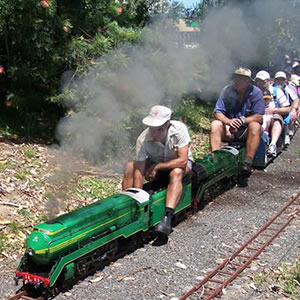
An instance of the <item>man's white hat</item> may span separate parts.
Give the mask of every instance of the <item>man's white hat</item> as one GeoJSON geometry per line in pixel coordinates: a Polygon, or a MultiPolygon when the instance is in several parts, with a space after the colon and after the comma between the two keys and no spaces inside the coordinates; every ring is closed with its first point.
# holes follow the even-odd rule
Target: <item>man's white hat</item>
{"type": "Polygon", "coordinates": [[[152,107],[148,116],[147,116],[142,120],[143,124],[144,124],[151,127],[157,127],[161,126],[171,119],[172,110],[167,107],[159,105],[155,105],[157,106],[152,107]]]}
{"type": "Polygon", "coordinates": [[[266,80],[270,80],[270,75],[267,71],[263,70],[260,70],[262,71],[259,71],[256,75],[255,79],[260,79],[264,81],[266,80]]]}
{"type": "Polygon", "coordinates": [[[286,72],[280,71],[278,72],[276,72],[274,77],[275,79],[278,78],[282,78],[287,79],[287,77],[285,73],[286,72]]]}

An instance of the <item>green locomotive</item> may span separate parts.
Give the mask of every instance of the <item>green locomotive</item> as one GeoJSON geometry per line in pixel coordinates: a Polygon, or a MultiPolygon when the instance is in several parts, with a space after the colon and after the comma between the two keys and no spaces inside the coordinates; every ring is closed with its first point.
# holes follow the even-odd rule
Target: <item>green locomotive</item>
{"type": "MultiPolygon", "coordinates": [[[[126,243],[143,242],[144,236],[152,230],[160,221],[164,213],[166,190],[166,183],[160,182],[150,182],[145,185],[143,190],[133,188],[101,200],[67,214],[58,217],[50,221],[36,225],[26,241],[26,251],[21,260],[16,272],[16,283],[21,279],[24,285],[50,292],[62,282],[82,276],[90,269],[114,258],[126,243]]],[[[228,146],[193,162],[192,179],[184,184],[181,198],[175,210],[175,217],[182,216],[188,211],[192,210],[196,211],[209,198],[221,192],[227,187],[235,183],[244,159],[244,148],[238,149],[228,146]]]]}

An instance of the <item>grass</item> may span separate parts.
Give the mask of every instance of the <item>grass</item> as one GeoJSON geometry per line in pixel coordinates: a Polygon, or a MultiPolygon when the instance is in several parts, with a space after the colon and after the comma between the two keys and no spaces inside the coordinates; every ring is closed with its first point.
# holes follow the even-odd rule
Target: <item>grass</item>
{"type": "Polygon", "coordinates": [[[255,276],[253,280],[253,283],[257,286],[263,283],[266,279],[266,274],[259,274],[255,276]]]}
{"type": "Polygon", "coordinates": [[[30,149],[25,149],[23,152],[25,156],[29,159],[32,159],[37,154],[37,150],[32,148],[28,148],[30,149]]]}
{"type": "Polygon", "coordinates": [[[26,217],[30,216],[30,212],[26,209],[25,208],[21,208],[18,212],[21,216],[26,217]]]}
{"type": "Polygon", "coordinates": [[[22,180],[26,179],[27,174],[28,176],[28,171],[26,170],[21,171],[23,172],[16,172],[14,175],[14,177],[20,180],[22,180]]]}
{"type": "Polygon", "coordinates": [[[291,299],[299,299],[300,293],[300,259],[299,257],[296,261],[295,265],[292,267],[285,264],[282,265],[282,273],[278,280],[277,284],[284,292],[289,294],[289,295],[294,298],[291,299]]]}
{"type": "Polygon", "coordinates": [[[184,99],[176,108],[174,111],[173,116],[174,119],[182,120],[183,122],[187,124],[191,131],[191,135],[198,133],[208,133],[210,128],[210,124],[212,116],[213,106],[206,104],[198,104],[195,100],[189,99],[184,99]]]}
{"type": "Polygon", "coordinates": [[[20,226],[21,227],[19,223],[15,221],[11,222],[13,223],[8,224],[8,229],[10,233],[17,234],[19,230],[20,226]]]}
{"type": "Polygon", "coordinates": [[[207,141],[203,143],[204,144],[199,147],[199,146],[193,148],[192,153],[194,159],[200,159],[204,157],[208,152],[210,147],[209,141],[207,141]]]}
{"type": "Polygon", "coordinates": [[[262,273],[256,275],[253,279],[253,283],[257,286],[262,286],[262,285],[270,287],[273,291],[279,295],[286,294],[284,295],[289,297],[287,298],[293,300],[299,299],[300,293],[300,258],[298,258],[293,266],[286,263],[282,263],[274,272],[262,273]]]}
{"type": "Polygon", "coordinates": [[[6,242],[7,239],[5,234],[1,233],[0,234],[0,254],[5,248],[7,243],[6,242]]]}
{"type": "Polygon", "coordinates": [[[5,162],[0,162],[0,172],[4,172],[6,169],[14,166],[14,163],[11,161],[3,161],[5,162]]]}
{"type": "Polygon", "coordinates": [[[297,149],[295,152],[296,154],[300,156],[300,149],[297,149]]]}
{"type": "Polygon", "coordinates": [[[85,177],[87,178],[80,178],[77,183],[76,192],[83,197],[88,198],[102,198],[107,197],[113,194],[118,190],[118,186],[117,186],[115,181],[109,179],[105,179],[91,178],[85,177]]]}

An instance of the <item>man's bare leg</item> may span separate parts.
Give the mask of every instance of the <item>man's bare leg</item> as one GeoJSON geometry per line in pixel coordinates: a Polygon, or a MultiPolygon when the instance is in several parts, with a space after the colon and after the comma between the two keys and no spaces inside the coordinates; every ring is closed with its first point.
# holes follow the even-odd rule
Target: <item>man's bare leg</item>
{"type": "Polygon", "coordinates": [[[174,214],[176,206],[180,199],[182,194],[182,179],[184,175],[189,173],[190,171],[189,167],[186,167],[185,173],[183,169],[177,168],[173,169],[170,173],[170,181],[167,189],[166,198],[166,203],[165,214],[162,220],[158,226],[156,227],[156,231],[166,236],[168,236],[171,232],[172,228],[171,223],[173,214],[174,214]]]}
{"type": "Polygon", "coordinates": [[[210,144],[211,152],[212,152],[221,148],[222,142],[222,137],[224,133],[224,126],[222,122],[218,120],[214,120],[211,124],[210,139],[210,144]]]}
{"type": "Polygon", "coordinates": [[[166,207],[171,207],[169,208],[175,209],[176,206],[181,196],[182,192],[182,180],[184,172],[183,169],[178,168],[174,168],[170,173],[169,178],[169,184],[167,188],[166,199],[166,207]]]}
{"type": "Polygon", "coordinates": [[[257,149],[259,145],[261,133],[261,125],[257,122],[250,122],[248,126],[248,133],[246,145],[246,157],[250,157],[253,159],[256,153],[257,149]]]}
{"type": "Polygon", "coordinates": [[[132,160],[130,163],[129,161],[125,167],[122,183],[122,190],[125,190],[129,188],[133,187],[134,181],[134,163],[132,160]]]}
{"type": "Polygon", "coordinates": [[[275,120],[272,126],[271,135],[271,143],[276,145],[277,142],[281,134],[282,130],[282,126],[280,121],[279,120],[275,120]]]}

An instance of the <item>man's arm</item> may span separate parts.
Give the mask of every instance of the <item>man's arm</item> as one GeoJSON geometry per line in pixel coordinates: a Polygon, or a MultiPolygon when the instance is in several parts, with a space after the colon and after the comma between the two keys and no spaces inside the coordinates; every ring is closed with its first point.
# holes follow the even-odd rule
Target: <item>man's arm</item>
{"type": "Polygon", "coordinates": [[[180,168],[184,170],[185,170],[186,166],[187,166],[188,158],[189,145],[187,145],[180,148],[178,148],[177,153],[178,157],[166,162],[161,162],[156,164],[153,168],[148,176],[149,180],[151,180],[155,178],[157,171],[162,170],[171,170],[175,168],[180,168]]]}
{"type": "Polygon", "coordinates": [[[133,187],[136,188],[142,188],[143,186],[143,177],[145,170],[146,161],[135,161],[134,164],[134,174],[133,187]]]}
{"type": "Polygon", "coordinates": [[[242,121],[241,120],[236,118],[232,119],[230,119],[223,114],[218,112],[215,113],[215,118],[223,123],[223,124],[228,125],[233,128],[237,129],[242,125],[242,121]]]}
{"type": "Polygon", "coordinates": [[[266,108],[266,113],[269,114],[275,114],[284,115],[290,112],[291,108],[291,106],[285,106],[287,107],[273,108],[266,108]]]}
{"type": "Polygon", "coordinates": [[[260,114],[255,114],[253,115],[252,115],[248,117],[245,118],[247,122],[247,123],[256,122],[261,123],[262,121],[262,115],[260,114]]]}
{"type": "Polygon", "coordinates": [[[215,118],[223,123],[227,125],[230,125],[232,120],[227,117],[223,114],[219,112],[216,112],[215,114],[215,118]]]}

